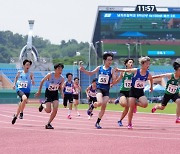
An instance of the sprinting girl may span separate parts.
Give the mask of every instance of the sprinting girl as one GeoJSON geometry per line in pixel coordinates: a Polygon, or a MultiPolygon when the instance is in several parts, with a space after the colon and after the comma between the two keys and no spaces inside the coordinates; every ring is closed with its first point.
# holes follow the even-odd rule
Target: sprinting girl
{"type": "Polygon", "coordinates": [[[122,72],[130,72],[134,73],[134,75],[132,79],[132,83],[131,86],[132,86],[130,90],[129,97],[129,107],[130,107],[128,115],[128,129],[132,129],[132,121],[134,109],[138,106],[145,108],[148,106],[148,101],[146,97],[144,95],[144,90],[145,84],[147,80],[150,80],[150,93],[153,89],[153,80],[151,75],[148,70],[150,65],[150,58],[148,57],[142,57],[138,59],[141,66],[141,68],[125,69],[117,69],[117,71],[122,72]],[[136,99],[138,99],[138,102],[136,102],[136,99]]]}
{"type": "Polygon", "coordinates": [[[68,114],[67,118],[70,119],[71,119],[71,114],[73,102],[73,84],[74,84],[72,80],[73,74],[71,73],[67,73],[66,76],[67,80],[63,85],[62,90],[63,88],[63,104],[66,109],[67,105],[67,101],[69,103],[68,105],[69,107],[68,114]]]}
{"type": "MultiPolygon", "coordinates": [[[[132,79],[134,75],[134,73],[130,72],[131,73],[127,72],[123,72],[125,73],[121,73],[120,75],[117,79],[115,83],[118,83],[122,78],[122,84],[121,84],[119,97],[115,100],[115,104],[121,103],[120,104],[123,108],[124,106],[124,109],[122,113],[119,122],[118,120],[118,125],[121,126],[123,126],[122,121],[127,114],[129,110],[129,94],[132,82],[132,79]]],[[[130,58],[124,61],[124,65],[125,65],[127,69],[131,69],[133,68],[134,60],[130,58]]]]}
{"type": "Polygon", "coordinates": [[[16,121],[19,114],[20,114],[19,118],[22,119],[23,119],[23,113],[25,106],[25,105],[28,101],[29,96],[30,94],[31,88],[31,84],[35,84],[34,80],[34,76],[32,72],[29,71],[30,68],[32,64],[32,61],[26,59],[26,60],[23,61],[23,70],[19,71],[18,72],[15,78],[13,89],[16,89],[17,95],[20,97],[21,101],[20,100],[19,105],[16,113],[13,118],[12,123],[13,124],[15,124],[16,121]]]}
{"type": "MultiPolygon", "coordinates": [[[[94,102],[97,102],[96,93],[97,93],[96,90],[96,79],[93,79],[91,85],[88,86],[86,90],[86,95],[88,100],[89,106],[89,108],[91,104],[94,104],[94,102]]],[[[89,119],[92,117],[93,113],[91,113],[88,118],[89,119]]]]}
{"type": "Polygon", "coordinates": [[[77,107],[79,103],[79,96],[81,89],[80,85],[79,84],[79,78],[77,77],[74,78],[73,92],[73,100],[75,111],[76,111],[78,116],[80,116],[80,112],[79,114],[77,107]]]}
{"type": "Polygon", "coordinates": [[[174,62],[173,65],[173,67],[175,71],[174,73],[170,73],[164,74],[153,76],[153,79],[158,78],[160,78],[167,77],[168,79],[166,87],[164,96],[161,104],[157,105],[155,105],[152,109],[152,113],[153,113],[157,110],[164,110],[166,106],[170,99],[171,99],[177,104],[176,113],[176,121],[174,122],[179,123],[180,123],[180,97],[179,93],[180,77],[180,64],[178,62],[174,62]]]}
{"type": "Polygon", "coordinates": [[[64,67],[64,65],[60,63],[54,65],[54,71],[49,73],[41,80],[38,92],[34,95],[37,97],[40,96],[42,87],[44,82],[46,81],[46,85],[45,98],[46,98],[45,102],[41,104],[39,108],[39,112],[42,112],[43,108],[47,113],[51,113],[49,120],[48,121],[47,125],[45,125],[45,129],[54,129],[54,128],[51,124],[51,123],[55,117],[57,113],[59,104],[59,100],[58,89],[61,93],[62,91],[62,86],[64,82],[64,78],[61,74],[64,67]],[[51,103],[53,107],[53,111],[51,112],[51,103]]]}

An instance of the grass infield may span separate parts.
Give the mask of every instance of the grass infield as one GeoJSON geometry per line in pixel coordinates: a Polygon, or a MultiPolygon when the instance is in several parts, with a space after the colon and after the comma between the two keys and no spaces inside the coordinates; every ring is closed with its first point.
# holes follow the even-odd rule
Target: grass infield
{"type": "MultiPolygon", "coordinates": [[[[169,103],[164,110],[157,110],[156,113],[172,114],[175,114],[176,112],[176,104],[174,103],[169,103]]],[[[123,111],[124,108],[122,107],[118,104],[117,105],[113,104],[107,104],[107,106],[106,110],[115,111],[123,111]]],[[[151,113],[151,110],[156,103],[149,103],[147,108],[144,108],[138,107],[137,112],[140,112],[151,113]]],[[[79,104],[78,107],[78,109],[86,109],[84,110],[88,109],[88,104],[79,104]]],[[[37,104],[28,104],[28,106],[35,107],[37,107],[37,109],[39,105],[37,104]]],[[[64,108],[62,104],[59,105],[60,108],[64,108]]],[[[100,110],[100,107],[96,109],[96,110],[100,110]]]]}

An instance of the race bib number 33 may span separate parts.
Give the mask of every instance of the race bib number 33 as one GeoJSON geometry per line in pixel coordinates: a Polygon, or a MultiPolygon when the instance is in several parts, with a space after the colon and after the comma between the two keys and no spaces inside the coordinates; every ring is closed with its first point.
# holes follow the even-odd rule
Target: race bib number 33
{"type": "Polygon", "coordinates": [[[109,75],[100,74],[99,76],[98,83],[103,84],[108,84],[109,80],[109,75]]]}

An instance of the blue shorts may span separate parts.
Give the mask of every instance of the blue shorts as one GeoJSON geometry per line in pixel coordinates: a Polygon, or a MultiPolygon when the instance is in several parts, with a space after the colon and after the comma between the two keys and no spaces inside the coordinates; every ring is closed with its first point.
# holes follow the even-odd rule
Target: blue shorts
{"type": "Polygon", "coordinates": [[[109,90],[97,88],[97,93],[102,93],[104,98],[104,96],[109,96],[109,90]]]}
{"type": "Polygon", "coordinates": [[[17,91],[18,96],[20,97],[22,103],[22,96],[25,95],[26,95],[27,98],[29,98],[30,93],[25,93],[19,90],[20,91],[17,91]]]}

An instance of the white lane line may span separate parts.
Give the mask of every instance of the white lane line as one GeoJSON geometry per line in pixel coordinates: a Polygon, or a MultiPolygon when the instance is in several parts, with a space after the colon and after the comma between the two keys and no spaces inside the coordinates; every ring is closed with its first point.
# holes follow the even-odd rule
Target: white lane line
{"type": "MultiPolygon", "coordinates": [[[[151,118],[145,117],[147,118],[135,117],[134,117],[133,121],[136,121],[133,123],[138,124],[149,124],[150,122],[154,125],[165,124],[163,125],[167,126],[167,119],[163,120],[163,121],[159,119],[156,120],[151,118]]],[[[47,119],[50,117],[46,117],[49,115],[46,113],[42,113],[29,111],[25,111],[25,114],[23,115],[27,116],[27,115],[29,116],[41,118],[47,119]],[[36,114],[40,114],[43,116],[38,115],[36,114]]],[[[72,117],[74,118],[70,120],[72,121],[76,120],[80,123],[84,123],[86,121],[83,120],[87,120],[87,121],[86,122],[90,123],[93,122],[94,124],[94,120],[89,120],[88,121],[86,117],[82,116],[80,117],[72,117]]],[[[115,124],[113,123],[116,123],[112,121],[118,121],[113,119],[114,118],[108,117],[109,118],[104,117],[103,120],[108,122],[109,123],[115,124]]],[[[59,117],[60,117],[60,120],[69,120],[67,119],[60,114],[57,114],[56,119],[59,117]]],[[[11,111],[5,110],[1,110],[0,112],[9,113],[11,113],[11,111]]],[[[126,123],[127,117],[124,120],[126,123]]],[[[174,119],[173,122],[174,124],[174,119]]],[[[170,124],[172,124],[171,122],[170,124]]]]}
{"type": "MultiPolygon", "coordinates": [[[[42,130],[29,128],[23,129],[25,128],[10,127],[6,127],[2,126],[0,129],[13,129],[17,130],[30,131],[34,131],[38,132],[36,131],[43,132],[54,133],[61,132],[69,134],[82,135],[88,135],[99,136],[114,137],[120,137],[122,141],[122,137],[129,138],[145,139],[158,140],[172,140],[179,141],[180,139],[180,138],[176,138],[172,137],[173,138],[167,137],[161,137],[159,136],[155,137],[149,136],[151,137],[147,136],[143,136],[129,135],[111,134],[103,133],[99,132],[102,130],[97,130],[96,133],[81,132],[66,130],[61,130],[63,129],[67,129],[67,127],[59,128],[59,130],[55,129],[56,130],[48,130],[44,129],[42,130]]],[[[73,129],[71,128],[70,128],[71,130],[73,129]]],[[[128,130],[131,131],[133,130],[128,130]]]]}
{"type": "MultiPolygon", "coordinates": [[[[151,133],[159,135],[159,134],[170,135],[174,135],[179,136],[180,134],[176,134],[180,132],[180,131],[174,130],[175,129],[171,127],[171,129],[173,129],[173,133],[169,133],[169,131],[172,131],[168,129],[170,129],[169,127],[167,130],[162,130],[161,131],[162,127],[158,127],[148,126],[145,128],[145,126],[136,126],[138,127],[134,127],[133,131],[134,133],[143,134],[149,134],[151,133]],[[146,130],[152,130],[153,132],[149,131],[151,132],[144,131],[146,130]],[[154,131],[158,131],[159,132],[154,132],[154,131]],[[162,131],[166,131],[167,132],[162,132],[162,131]]],[[[83,124],[79,123],[73,123],[67,120],[65,121],[61,119],[57,119],[53,121],[53,124],[58,125],[66,126],[70,126],[69,128],[84,130],[96,130],[95,128],[91,128],[94,126],[94,122],[93,124],[86,124],[88,123],[84,121],[83,124]],[[82,127],[84,128],[81,128],[82,127]]],[[[129,130],[124,130],[128,128],[124,127],[121,127],[121,128],[117,126],[117,127],[115,126],[110,128],[109,125],[101,123],[106,127],[102,127],[105,128],[103,129],[110,132],[117,132],[117,130],[125,133],[129,133],[129,130]]],[[[28,124],[23,122],[31,122],[42,123],[42,125],[45,125],[45,122],[38,120],[29,119],[25,119],[21,120],[19,118],[15,125],[27,125],[34,126],[37,124],[28,124]]],[[[3,123],[11,124],[11,121],[7,122],[1,121],[0,122],[3,123]]],[[[12,118],[12,117],[6,115],[0,114],[2,116],[12,118]]],[[[162,129],[167,129],[165,128],[164,128],[162,129]]],[[[35,115],[34,117],[36,117],[35,115]]],[[[48,120],[48,117],[47,118],[48,120]]]]}

